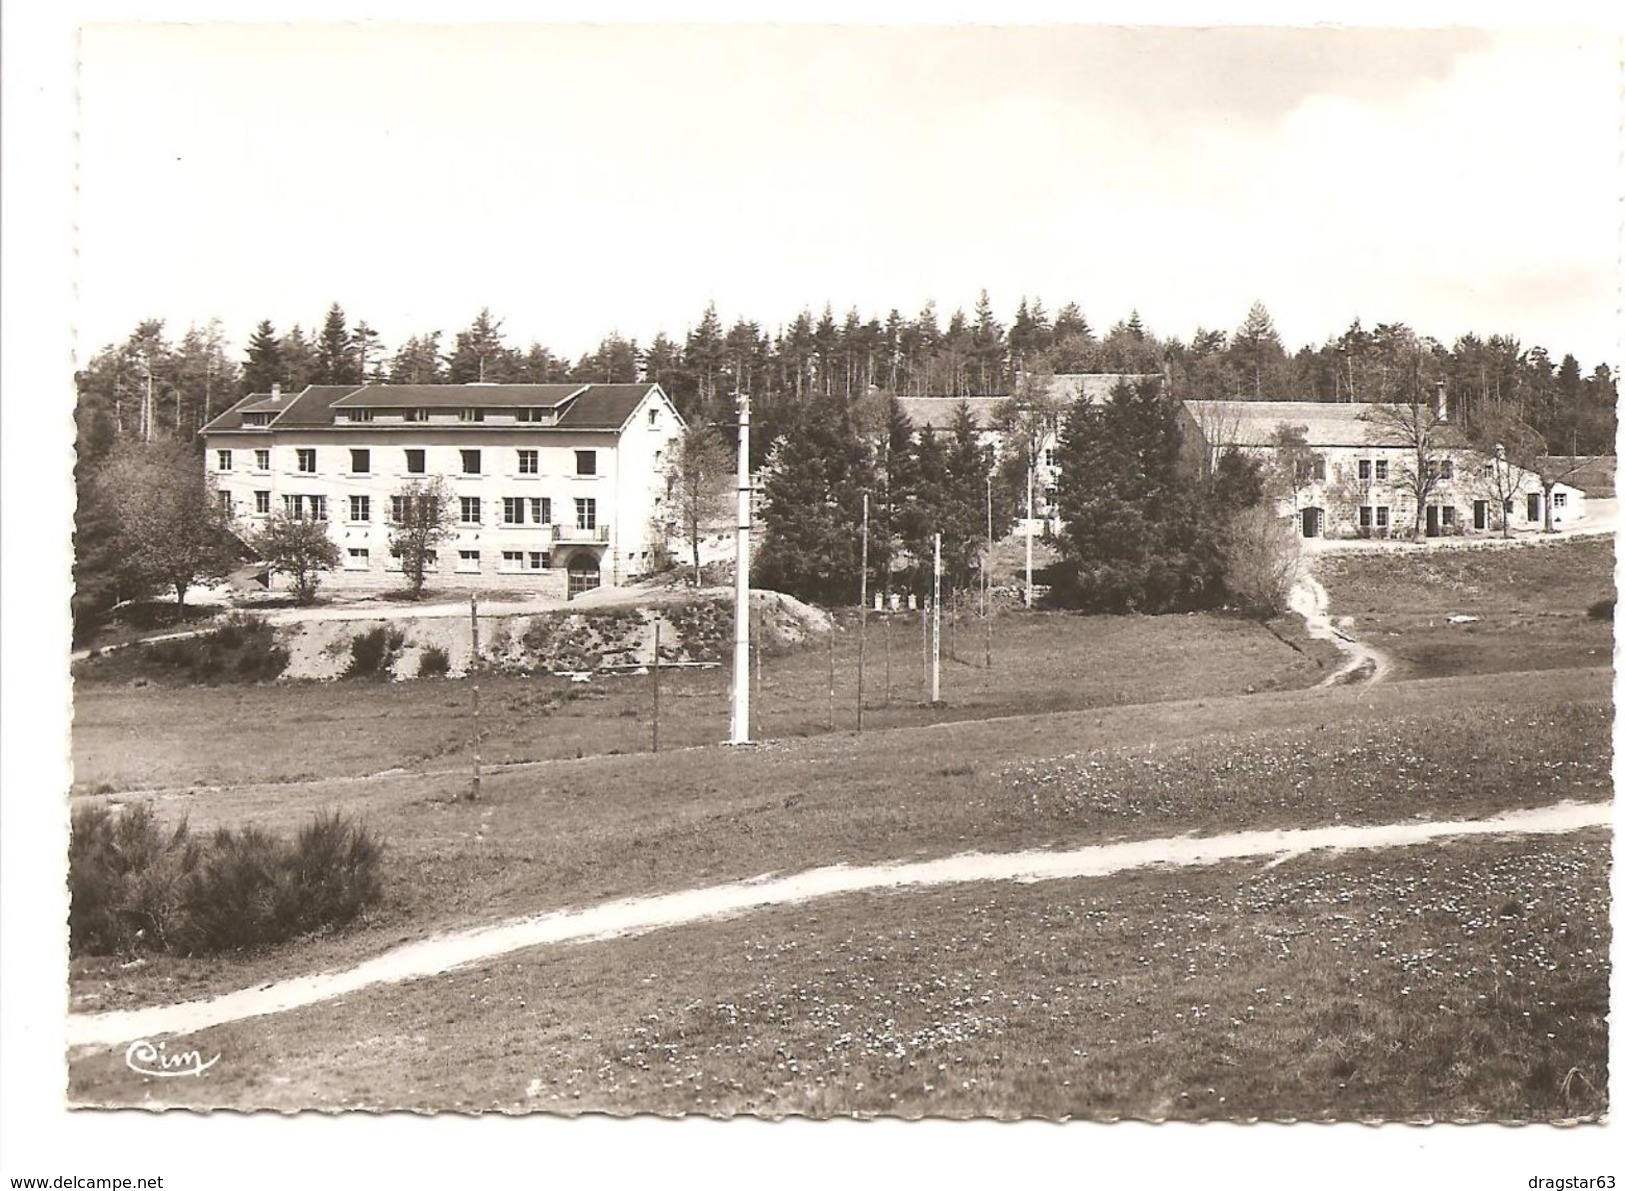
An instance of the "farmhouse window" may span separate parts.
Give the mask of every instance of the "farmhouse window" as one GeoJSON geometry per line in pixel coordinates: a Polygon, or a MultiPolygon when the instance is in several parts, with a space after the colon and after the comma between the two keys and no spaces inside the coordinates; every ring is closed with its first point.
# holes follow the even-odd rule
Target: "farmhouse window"
{"type": "Polygon", "coordinates": [[[1442,507],[1441,518],[1442,524],[1446,526],[1453,526],[1456,522],[1456,507],[1447,505],[1442,507]]]}
{"type": "Polygon", "coordinates": [[[478,524],[482,521],[481,512],[481,498],[464,496],[460,498],[460,520],[462,524],[478,524]]]}
{"type": "Polygon", "coordinates": [[[462,472],[466,475],[478,475],[481,471],[481,451],[477,449],[464,449],[460,451],[462,466],[462,472]]]}
{"type": "Polygon", "coordinates": [[[1444,458],[1439,461],[1439,478],[1445,480],[1450,480],[1454,478],[1454,460],[1450,458],[1444,458]]]}
{"type": "Polygon", "coordinates": [[[303,520],[303,509],[302,498],[297,495],[284,495],[284,514],[291,519],[298,520],[303,520]]]}
{"type": "Polygon", "coordinates": [[[298,448],[297,453],[297,470],[302,473],[316,473],[316,450],[312,448],[298,448]]]}
{"type": "Polygon", "coordinates": [[[1387,480],[1389,473],[1389,462],[1385,459],[1379,459],[1374,462],[1375,476],[1376,480],[1387,480]]]}
{"type": "Polygon", "coordinates": [[[271,512],[271,492],[267,490],[256,490],[254,494],[256,514],[265,515],[271,512]]]}
{"type": "Polygon", "coordinates": [[[1554,508],[1563,508],[1567,506],[1566,493],[1560,492],[1554,492],[1552,495],[1552,504],[1554,508]]]}
{"type": "Polygon", "coordinates": [[[351,472],[355,474],[366,474],[370,472],[370,449],[351,449],[351,472]]]}
{"type": "Polygon", "coordinates": [[[517,497],[503,497],[503,524],[519,525],[524,523],[524,504],[525,498],[517,497]]]}
{"type": "Polygon", "coordinates": [[[575,498],[576,518],[576,527],[581,530],[593,530],[597,529],[596,510],[596,498],[575,498]]]}
{"type": "Polygon", "coordinates": [[[232,470],[232,451],[229,449],[222,449],[217,451],[217,470],[223,472],[228,472],[232,470]]]}
{"type": "Polygon", "coordinates": [[[323,522],[327,521],[327,499],[325,495],[310,495],[305,498],[308,503],[310,511],[310,517],[311,521],[323,522]]]}
{"type": "Polygon", "coordinates": [[[258,471],[269,471],[271,464],[271,453],[269,449],[255,449],[255,469],[258,471]]]}
{"type": "Polygon", "coordinates": [[[370,497],[366,495],[352,495],[349,497],[350,517],[351,522],[370,522],[370,497]]]}
{"type": "Polygon", "coordinates": [[[366,570],[370,564],[370,552],[368,548],[353,548],[348,548],[348,560],[347,569],[366,570]]]}
{"type": "Polygon", "coordinates": [[[1357,460],[1357,478],[1362,481],[1370,480],[1372,476],[1372,461],[1367,459],[1357,460]]]}
{"type": "Polygon", "coordinates": [[[391,496],[391,520],[395,523],[402,523],[406,520],[407,498],[402,495],[391,496]]]}
{"type": "Polygon", "coordinates": [[[1388,528],[1390,523],[1390,510],[1389,506],[1376,506],[1375,511],[1377,528],[1382,529],[1388,528]]]}
{"type": "Polygon", "coordinates": [[[1055,448],[1045,448],[1043,455],[1043,463],[1046,469],[1054,469],[1056,466],[1056,452],[1055,448]]]}
{"type": "Polygon", "coordinates": [[[551,498],[543,497],[541,498],[529,498],[530,502],[531,519],[534,523],[544,525],[551,522],[551,498]]]}
{"type": "Polygon", "coordinates": [[[1359,511],[1359,526],[1363,529],[1368,529],[1372,526],[1373,518],[1373,510],[1372,506],[1360,506],[1359,511]]]}
{"type": "Polygon", "coordinates": [[[657,407],[651,407],[648,412],[648,424],[651,428],[658,426],[659,411],[657,407]]]}
{"type": "Polygon", "coordinates": [[[233,510],[231,494],[227,491],[221,491],[217,493],[220,511],[222,515],[229,519],[233,514],[233,510]]]}
{"type": "Polygon", "coordinates": [[[464,549],[458,551],[458,560],[456,570],[463,573],[479,572],[480,568],[480,551],[464,549]]]}
{"type": "Polygon", "coordinates": [[[518,473],[524,475],[534,475],[539,473],[539,451],[532,449],[521,449],[517,451],[518,461],[518,473]]]}
{"type": "Polygon", "coordinates": [[[501,571],[513,571],[522,569],[523,563],[523,552],[515,550],[503,550],[502,555],[502,562],[501,571]]]}
{"type": "Polygon", "coordinates": [[[544,552],[533,551],[528,554],[529,562],[529,569],[536,570],[540,570],[545,568],[547,563],[547,554],[544,552]]]}
{"type": "Polygon", "coordinates": [[[576,476],[593,476],[597,474],[596,460],[597,450],[576,450],[576,476]]]}

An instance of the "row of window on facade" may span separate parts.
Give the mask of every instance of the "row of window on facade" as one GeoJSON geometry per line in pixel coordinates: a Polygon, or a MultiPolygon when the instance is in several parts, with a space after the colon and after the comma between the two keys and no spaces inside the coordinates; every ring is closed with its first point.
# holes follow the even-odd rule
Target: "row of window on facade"
{"type": "MultiPolygon", "coordinates": [[[[548,497],[502,497],[501,525],[552,525],[552,500],[548,497]]],[[[296,520],[328,521],[328,497],[320,494],[283,494],[283,512],[296,520]]],[[[597,499],[590,498],[574,498],[575,528],[592,532],[598,528],[597,499]]],[[[459,525],[484,525],[485,502],[482,497],[459,497],[459,525]]],[[[372,521],[372,501],[369,495],[349,495],[348,500],[348,522],[363,523],[372,521]]],[[[408,519],[411,498],[405,495],[391,496],[391,521],[401,523],[408,519]]],[[[254,491],[254,510],[257,515],[269,515],[272,505],[272,493],[268,490],[254,491]]],[[[220,492],[221,510],[229,516],[234,511],[230,492],[220,492]]],[[[430,520],[437,520],[437,510],[431,510],[430,520]]]]}
{"type": "MultiPolygon", "coordinates": [[[[1356,463],[1356,476],[1359,481],[1385,481],[1389,479],[1389,459],[1358,459],[1356,463]]],[[[1327,460],[1320,455],[1310,459],[1299,460],[1296,465],[1296,475],[1299,482],[1324,481],[1327,477],[1327,460]]],[[[1454,460],[1448,458],[1427,461],[1427,475],[1429,479],[1450,480],[1455,476],[1454,460]]],[[[1486,474],[1489,468],[1486,464],[1486,474]]]]}
{"type": "MultiPolygon", "coordinates": [[[[540,452],[536,449],[516,449],[517,475],[540,475],[540,452]]],[[[585,477],[597,475],[597,451],[593,449],[577,449],[575,453],[575,475],[585,477]]],[[[483,450],[460,448],[462,475],[482,476],[483,450]]],[[[372,452],[370,448],[350,448],[350,474],[363,475],[371,474],[372,452]]],[[[422,448],[404,448],[405,474],[426,474],[426,451],[422,448]]],[[[318,471],[317,448],[296,448],[296,469],[299,473],[314,474],[318,471]]],[[[230,447],[216,450],[218,472],[234,471],[234,452],[230,447]]],[[[272,466],[270,449],[261,448],[254,451],[256,472],[268,472],[272,466]]]]}
{"type": "MultiPolygon", "coordinates": [[[[502,550],[499,573],[513,573],[525,571],[539,571],[549,569],[551,555],[547,552],[535,551],[502,550]]],[[[457,552],[456,571],[460,573],[478,573],[482,568],[482,551],[463,549],[457,552]]],[[[347,550],[346,569],[353,570],[371,569],[371,550],[366,547],[352,547],[347,550]]],[[[388,570],[401,570],[400,551],[392,548],[389,552],[388,570]]],[[[429,570],[439,566],[438,550],[425,551],[425,565],[429,570]]]]}

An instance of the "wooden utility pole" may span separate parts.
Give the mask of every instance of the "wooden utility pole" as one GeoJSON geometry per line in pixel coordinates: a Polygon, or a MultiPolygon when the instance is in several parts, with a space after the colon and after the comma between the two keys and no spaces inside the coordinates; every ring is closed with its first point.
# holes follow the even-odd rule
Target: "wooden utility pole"
{"type": "Polygon", "coordinates": [[[752,641],[754,652],[755,686],[758,697],[752,702],[753,728],[753,738],[759,741],[763,739],[761,721],[761,708],[765,691],[762,678],[762,646],[764,609],[759,608],[754,611],[754,629],[752,641]]]}
{"type": "Polygon", "coordinates": [[[752,517],[749,463],[749,432],[750,402],[748,394],[742,392],[739,397],[735,607],[735,638],[730,743],[736,745],[748,744],[750,740],[749,703],[750,673],[750,614],[749,591],[750,541],[752,517]]]}
{"type": "Polygon", "coordinates": [[[930,646],[928,598],[922,598],[920,603],[921,657],[920,700],[922,704],[928,702],[930,664],[930,646]]]}
{"type": "Polygon", "coordinates": [[[660,636],[661,622],[658,615],[654,621],[653,656],[651,667],[652,685],[652,751],[657,754],[659,750],[659,679],[660,657],[660,636]]]}
{"type": "Polygon", "coordinates": [[[472,770],[469,800],[478,800],[481,793],[482,778],[479,686],[480,646],[477,594],[471,593],[470,598],[471,632],[471,652],[469,671],[472,683],[472,709],[473,733],[472,770]]]}
{"type": "Polygon", "coordinates": [[[869,520],[869,496],[866,492],[863,497],[863,513],[861,546],[860,613],[858,656],[856,729],[860,734],[863,726],[864,694],[864,672],[867,612],[868,608],[867,583],[869,520]]]}

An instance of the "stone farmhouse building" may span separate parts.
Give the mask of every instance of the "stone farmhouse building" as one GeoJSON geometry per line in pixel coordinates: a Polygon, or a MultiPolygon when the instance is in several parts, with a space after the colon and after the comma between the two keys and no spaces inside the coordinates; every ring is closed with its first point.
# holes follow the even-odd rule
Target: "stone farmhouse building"
{"type": "MultiPolygon", "coordinates": [[[[1279,513],[1293,518],[1302,537],[1408,537],[1416,524],[1417,487],[1418,440],[1427,442],[1423,474],[1430,478],[1420,521],[1423,537],[1503,533],[1525,531],[1544,529],[1546,493],[1539,475],[1498,456],[1489,457],[1471,448],[1455,423],[1451,423],[1442,394],[1431,410],[1399,405],[1289,401],[1186,401],[1181,419],[1187,443],[1210,463],[1227,447],[1261,460],[1272,474],[1279,513]],[[1407,423],[1426,426],[1425,436],[1402,429],[1407,423]]],[[[1585,492],[1564,483],[1551,488],[1553,526],[1585,518],[1585,492]]]]}
{"type": "Polygon", "coordinates": [[[242,399],[204,427],[205,465],[223,508],[246,539],[275,511],[326,523],[343,559],[329,580],[336,586],[387,587],[400,584],[400,562],[390,554],[389,537],[401,491],[408,483],[443,480],[453,505],[455,531],[437,549],[429,581],[568,596],[647,572],[666,545],[664,469],[685,424],[659,384],[471,384],[310,386],[297,393],[256,393],[242,399]]]}

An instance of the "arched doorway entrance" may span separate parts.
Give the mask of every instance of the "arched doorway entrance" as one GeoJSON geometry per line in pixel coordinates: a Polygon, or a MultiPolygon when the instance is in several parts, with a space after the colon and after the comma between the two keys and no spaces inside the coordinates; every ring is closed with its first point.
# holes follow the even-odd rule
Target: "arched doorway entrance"
{"type": "Polygon", "coordinates": [[[572,599],[583,592],[598,588],[601,583],[601,572],[598,558],[593,552],[582,550],[572,554],[567,563],[567,597],[572,599]]]}

